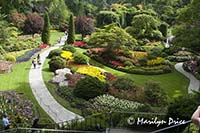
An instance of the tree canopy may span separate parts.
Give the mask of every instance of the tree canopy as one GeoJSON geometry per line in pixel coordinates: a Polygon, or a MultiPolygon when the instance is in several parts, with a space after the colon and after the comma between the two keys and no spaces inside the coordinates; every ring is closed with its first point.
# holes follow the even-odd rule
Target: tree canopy
{"type": "Polygon", "coordinates": [[[177,46],[185,47],[190,48],[196,50],[200,50],[200,30],[200,25],[199,27],[200,21],[200,13],[199,15],[200,10],[199,5],[200,7],[200,1],[198,0],[193,0],[192,3],[187,6],[181,10],[180,11],[178,19],[178,23],[179,21],[180,25],[176,27],[176,30],[174,30],[175,38],[173,43],[177,46]]]}

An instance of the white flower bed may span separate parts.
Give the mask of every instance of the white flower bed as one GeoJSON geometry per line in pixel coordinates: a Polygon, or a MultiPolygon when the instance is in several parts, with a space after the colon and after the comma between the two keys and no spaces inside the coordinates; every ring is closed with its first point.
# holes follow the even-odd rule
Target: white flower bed
{"type": "Polygon", "coordinates": [[[122,111],[134,111],[138,109],[138,107],[144,106],[143,105],[143,104],[136,102],[125,100],[124,100],[117,98],[113,97],[115,96],[107,95],[108,94],[100,96],[99,96],[94,99],[91,100],[91,105],[90,105],[92,109],[95,109],[99,111],[102,110],[113,110],[117,111],[115,110],[122,111]]]}
{"type": "Polygon", "coordinates": [[[54,83],[59,84],[59,86],[68,86],[68,81],[66,81],[67,79],[65,75],[68,74],[72,74],[70,70],[71,69],[65,68],[64,69],[60,69],[56,70],[55,74],[56,72],[56,76],[53,77],[51,81],[54,83]]]}

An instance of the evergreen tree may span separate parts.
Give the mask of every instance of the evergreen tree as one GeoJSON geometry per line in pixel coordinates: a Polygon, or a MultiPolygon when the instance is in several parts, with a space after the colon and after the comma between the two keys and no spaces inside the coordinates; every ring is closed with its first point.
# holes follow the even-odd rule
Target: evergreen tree
{"type": "Polygon", "coordinates": [[[67,40],[67,44],[71,44],[74,43],[75,39],[75,31],[74,22],[74,18],[73,14],[70,15],[69,26],[69,31],[67,40]]]}
{"type": "Polygon", "coordinates": [[[50,36],[50,22],[49,18],[48,13],[45,13],[44,18],[44,25],[42,33],[42,42],[45,44],[49,44],[50,36]]]}

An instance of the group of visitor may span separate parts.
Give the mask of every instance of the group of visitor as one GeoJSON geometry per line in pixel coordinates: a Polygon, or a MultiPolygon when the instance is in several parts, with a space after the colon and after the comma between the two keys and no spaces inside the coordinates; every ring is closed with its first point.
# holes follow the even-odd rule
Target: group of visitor
{"type": "Polygon", "coordinates": [[[32,61],[33,67],[36,68],[36,65],[41,65],[40,54],[38,54],[36,59],[35,56],[32,61]]]}

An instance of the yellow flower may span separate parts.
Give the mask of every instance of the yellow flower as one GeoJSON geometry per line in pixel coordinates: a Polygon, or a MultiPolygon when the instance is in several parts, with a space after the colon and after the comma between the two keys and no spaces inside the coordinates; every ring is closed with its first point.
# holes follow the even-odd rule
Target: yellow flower
{"type": "Polygon", "coordinates": [[[76,71],[79,73],[88,75],[94,77],[98,78],[99,80],[104,82],[106,77],[104,74],[104,72],[99,69],[100,68],[89,66],[85,66],[87,67],[81,67],[76,71]]]}
{"type": "Polygon", "coordinates": [[[72,54],[73,56],[72,52],[68,51],[62,51],[61,56],[62,57],[68,60],[72,60],[73,58],[72,54]]]}

